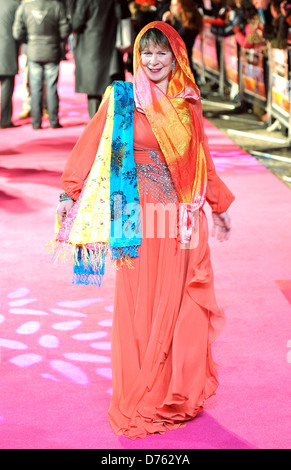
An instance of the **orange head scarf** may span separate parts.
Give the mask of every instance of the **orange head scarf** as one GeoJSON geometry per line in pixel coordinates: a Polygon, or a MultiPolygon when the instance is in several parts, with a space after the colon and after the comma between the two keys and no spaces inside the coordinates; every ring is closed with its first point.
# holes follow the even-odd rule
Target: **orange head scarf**
{"type": "Polygon", "coordinates": [[[134,44],[134,93],[136,107],[146,115],[163,152],[177,192],[180,203],[193,203],[198,208],[204,203],[206,188],[206,161],[201,140],[201,123],[194,109],[194,105],[200,103],[200,93],[190,68],[189,60],[185,44],[180,36],[172,26],[160,21],[148,23],[139,33],[134,44]],[[170,44],[175,57],[175,71],[169,81],[167,95],[148,78],[142,66],[139,45],[142,36],[149,28],[157,28],[165,34],[170,44]]]}

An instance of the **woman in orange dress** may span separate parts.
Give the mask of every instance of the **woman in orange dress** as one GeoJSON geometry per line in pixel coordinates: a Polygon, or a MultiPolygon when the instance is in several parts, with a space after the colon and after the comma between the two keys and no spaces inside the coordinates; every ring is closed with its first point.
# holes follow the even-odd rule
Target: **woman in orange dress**
{"type": "MultiPolygon", "coordinates": [[[[161,22],[154,22],[147,25],[137,36],[134,51],[134,80],[132,86],[134,105],[132,114],[134,171],[124,171],[118,192],[126,195],[123,184],[128,180],[128,175],[135,175],[138,189],[139,219],[130,225],[137,236],[133,243],[137,251],[126,250],[116,274],[115,300],[112,331],[112,356],[113,390],[109,411],[109,419],[115,433],[133,439],[183,426],[202,410],[204,401],[214,393],[218,385],[217,375],[211,353],[211,344],[219,334],[224,324],[224,315],[218,307],[215,298],[209,246],[207,220],[203,209],[204,201],[208,202],[212,208],[214,227],[220,240],[228,239],[230,231],[230,220],[226,211],[235,198],[217,175],[209,151],[204,131],[199,91],[192,75],[185,45],[171,25],[161,22]]],[[[98,178],[94,177],[90,186],[90,174],[105,154],[99,150],[111,112],[110,98],[105,95],[102,105],[80,138],[67,162],[62,178],[63,193],[58,210],[58,218],[63,227],[70,227],[82,209],[82,194],[86,185],[94,191],[94,185],[98,178]]],[[[119,161],[119,170],[131,153],[125,153],[126,141],[118,155],[112,151],[111,162],[119,161]]],[[[90,213],[97,212],[96,219],[103,227],[107,212],[90,205],[90,213]]],[[[92,242],[101,242],[97,237],[86,240],[88,251],[92,242]]],[[[100,170],[103,191],[107,176],[100,170]]],[[[100,207],[104,207],[106,196],[97,200],[100,207]]],[[[72,238],[70,242],[80,248],[81,243],[72,238]]],[[[114,150],[120,140],[112,138],[114,150]]],[[[111,194],[114,181],[110,180],[111,194]]],[[[66,240],[59,235],[58,242],[66,240]]]]}

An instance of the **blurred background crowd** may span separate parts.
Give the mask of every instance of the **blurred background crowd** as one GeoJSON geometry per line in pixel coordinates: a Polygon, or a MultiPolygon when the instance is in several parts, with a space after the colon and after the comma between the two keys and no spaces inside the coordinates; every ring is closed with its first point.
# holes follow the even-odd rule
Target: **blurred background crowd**
{"type": "MultiPolygon", "coordinates": [[[[14,127],[12,120],[13,96],[16,75],[21,71],[23,79],[23,107],[20,119],[30,117],[33,129],[41,129],[42,117],[47,114],[51,128],[61,127],[58,116],[59,108],[58,83],[60,62],[70,53],[75,63],[75,92],[87,94],[89,117],[93,116],[97,110],[106,87],[115,79],[122,79],[132,73],[132,46],[134,38],[146,23],[156,20],[165,21],[171,24],[180,34],[186,45],[192,70],[198,85],[206,78],[201,76],[201,67],[196,66],[193,54],[197,39],[202,35],[205,28],[215,37],[219,38],[233,36],[239,48],[264,50],[266,46],[287,51],[290,73],[290,60],[291,2],[278,0],[139,0],[135,1],[121,0],[0,0],[0,38],[1,128],[14,127]],[[123,49],[117,42],[117,36],[121,23],[125,24],[125,19],[131,34],[131,44],[126,44],[123,49]]],[[[265,70],[265,86],[268,87],[268,54],[266,53],[263,61],[265,70]]],[[[218,62],[220,58],[221,41],[216,41],[216,50],[218,62]]]]}

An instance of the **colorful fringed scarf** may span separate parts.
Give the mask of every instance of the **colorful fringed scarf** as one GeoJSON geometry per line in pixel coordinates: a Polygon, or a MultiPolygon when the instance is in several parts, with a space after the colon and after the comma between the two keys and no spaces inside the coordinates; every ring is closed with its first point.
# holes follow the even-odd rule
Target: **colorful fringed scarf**
{"type": "Polygon", "coordinates": [[[138,256],[138,249],[141,242],[139,200],[135,165],[133,151],[133,125],[134,107],[133,88],[131,83],[121,82],[115,82],[107,90],[103,100],[109,99],[108,113],[105,126],[93,165],[79,197],[66,219],[62,227],[57,226],[57,234],[54,244],[56,257],[62,256],[65,247],[73,247],[74,272],[73,283],[92,284],[100,285],[104,270],[106,257],[109,249],[113,261],[121,265],[127,262],[130,258],[138,256]]]}

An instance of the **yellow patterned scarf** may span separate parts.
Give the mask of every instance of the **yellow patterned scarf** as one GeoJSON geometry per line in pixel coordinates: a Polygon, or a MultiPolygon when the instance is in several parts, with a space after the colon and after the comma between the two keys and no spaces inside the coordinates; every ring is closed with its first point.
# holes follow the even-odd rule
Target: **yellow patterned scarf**
{"type": "Polygon", "coordinates": [[[107,252],[111,251],[112,260],[119,265],[128,264],[128,259],[138,256],[138,250],[141,242],[140,223],[140,208],[133,148],[134,101],[132,84],[125,82],[115,82],[107,90],[103,100],[109,99],[108,111],[105,125],[93,164],[79,197],[61,227],[57,224],[57,235],[54,243],[55,257],[64,252],[68,246],[72,248],[72,252],[74,264],[74,275],[73,282],[85,284],[91,283],[100,285],[104,270],[107,252]]]}

